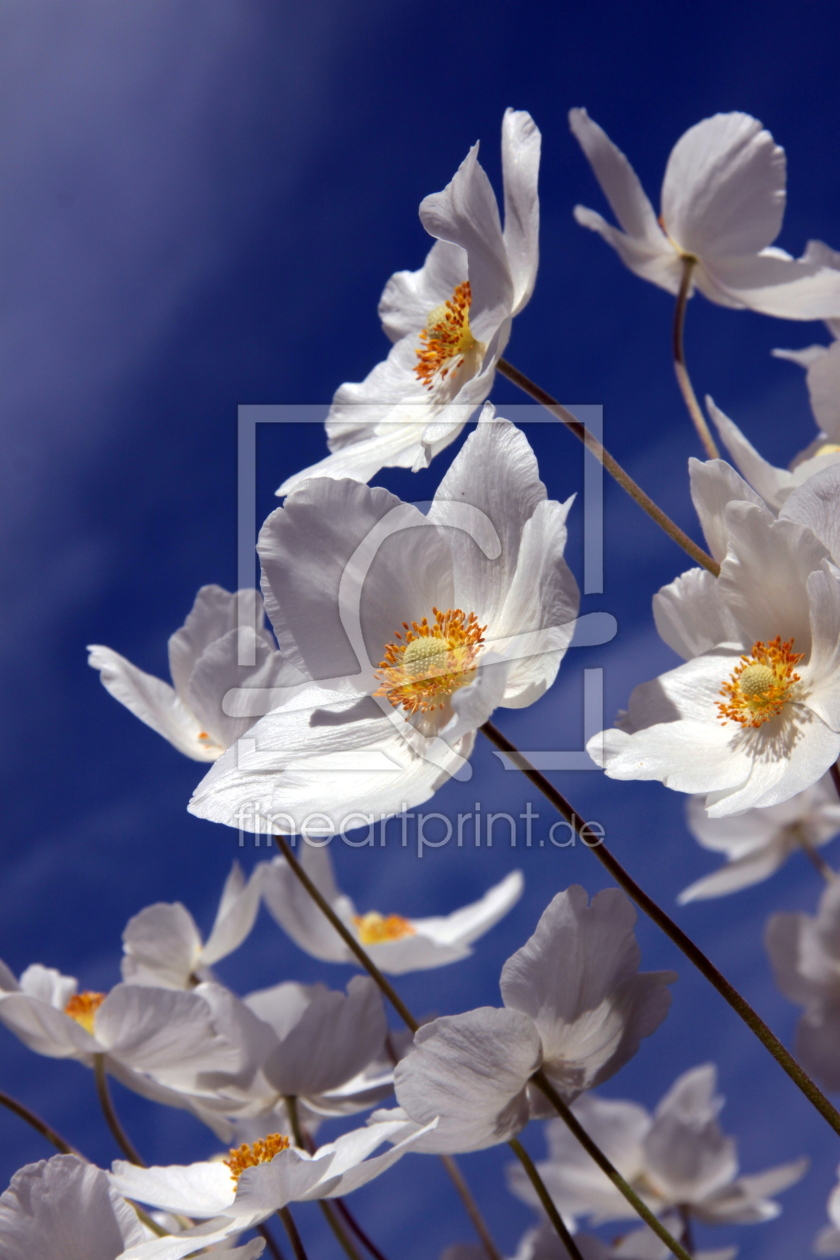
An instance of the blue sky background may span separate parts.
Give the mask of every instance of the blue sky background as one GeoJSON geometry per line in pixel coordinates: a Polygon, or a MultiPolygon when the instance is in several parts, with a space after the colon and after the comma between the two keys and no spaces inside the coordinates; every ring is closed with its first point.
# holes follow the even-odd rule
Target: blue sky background
{"type": "MultiPolygon", "coordinates": [[[[789,153],[789,203],[780,244],[798,254],[809,236],[840,246],[836,7],[829,0],[678,6],[661,2],[509,5],[472,1],[443,8],[396,0],[284,2],[7,0],[0,11],[0,362],[5,456],[0,467],[5,616],[0,637],[4,689],[0,954],[17,973],[34,960],[79,976],[83,988],[106,988],[118,979],[121,931],[128,917],[154,900],[182,900],[206,929],[233,856],[250,865],[266,851],[238,850],[236,834],[185,814],[200,771],[112,701],[84,662],[87,642],[107,643],[150,672],[166,675],[166,637],[180,625],[202,583],[236,584],[236,405],[243,403],[325,403],[342,380],[360,380],[386,351],[375,304],[392,271],[421,265],[428,243],[415,212],[422,196],[445,185],[475,139],[498,187],[500,121],[506,105],[530,109],[543,133],[541,270],[533,302],[516,322],[508,358],[568,403],[603,403],[607,446],[687,529],[698,534],[687,494],[686,457],[700,453],[676,391],[669,360],[670,298],[626,272],[605,244],[571,220],[575,202],[604,209],[594,178],[566,126],[568,107],[584,104],[628,154],[655,201],[669,149],[687,126],[721,109],[757,115],[789,153]]],[[[808,1153],[814,1165],[775,1224],[714,1232],[714,1246],[736,1241],[745,1260],[808,1254],[840,1156],[838,1141],[720,1000],[649,924],[639,924],[645,967],[680,971],[669,1019],[604,1093],[654,1104],[679,1072],[711,1058],[720,1064],[725,1128],[738,1135],[745,1172],[808,1153]]],[[[579,881],[592,893],[609,883],[587,851],[446,848],[419,860],[394,842],[385,850],[337,851],[340,879],[362,907],[420,915],[455,909],[518,864],[527,876],[524,899],[466,963],[406,978],[399,987],[415,1010],[447,1012],[498,1001],[498,972],[556,890],[579,881]]],[[[606,590],[583,605],[615,614],[620,632],[609,646],[571,653],[554,690],[530,711],[499,715],[500,726],[521,745],[575,747],[580,742],[582,667],[604,666],[608,720],[634,686],[673,662],[649,620],[650,595],[685,567],[682,556],[613,485],[606,485],[606,590]]],[[[768,351],[828,339],[824,330],[711,307],[698,298],[690,307],[686,345],[693,376],[776,463],[786,463],[814,434],[802,373],[768,351]]],[[[716,864],[684,830],[683,798],[653,784],[620,784],[581,772],[558,780],[581,812],[602,822],[615,853],[670,910],[680,889],[716,864]]],[[[676,916],[789,1043],[797,1012],[775,992],[760,940],[770,911],[814,908],[821,888],[806,861],[795,859],[769,883],[731,898],[684,908],[676,916]]],[[[433,1257],[471,1231],[437,1161],[414,1156],[355,1197],[359,1215],[389,1255],[433,1257]]],[[[0,1028],[0,1086],[34,1107],[101,1164],[115,1155],[85,1069],[34,1057],[0,1028]]],[[[350,968],[324,970],[298,951],[263,913],[253,938],[220,971],[241,992],[291,978],[346,984],[350,968]]],[[[114,1090],[137,1147],[153,1162],[188,1161],[214,1150],[212,1137],[194,1121],[114,1090]]],[[[473,783],[445,788],[433,808],[501,810],[550,812],[515,774],[500,774],[488,747],[478,746],[473,783]]],[[[532,1218],[503,1188],[506,1152],[490,1151],[462,1161],[506,1255],[532,1218]]],[[[259,482],[263,515],[281,478],[323,454],[323,432],[311,425],[260,441],[259,482]]],[[[562,499],[581,487],[582,456],[572,438],[546,424],[532,431],[550,493],[562,499]]],[[[15,1117],[0,1113],[0,1180],[49,1151],[15,1117]]],[[[407,498],[429,498],[456,447],[421,475],[385,474],[380,480],[407,498]]],[[[297,1212],[312,1257],[333,1254],[314,1208],[297,1212]]],[[[501,411],[523,398],[502,380],[491,395],[501,411]]],[[[580,531],[570,542],[570,562],[580,574],[580,531]]],[[[542,1135],[533,1126],[527,1144],[541,1153],[542,1135]]]]}

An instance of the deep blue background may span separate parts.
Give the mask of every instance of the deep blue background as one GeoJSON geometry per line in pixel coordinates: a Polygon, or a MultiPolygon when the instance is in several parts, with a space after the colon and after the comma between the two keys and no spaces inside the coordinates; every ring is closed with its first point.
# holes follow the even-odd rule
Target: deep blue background
{"type": "MultiPolygon", "coordinates": [[[[789,152],[789,206],[780,244],[798,253],[810,235],[840,245],[836,5],[827,0],[791,4],[717,3],[457,4],[181,0],[177,3],[5,0],[0,16],[0,338],[4,438],[0,488],[6,542],[3,554],[3,806],[0,953],[16,972],[37,960],[79,976],[84,988],[106,988],[116,980],[126,918],[151,901],[183,899],[206,930],[232,857],[252,863],[260,853],[236,850],[236,834],[188,816],[184,807],[201,772],[109,698],[84,662],[87,642],[107,643],[147,670],[166,675],[166,643],[204,582],[235,586],[236,408],[239,403],[325,403],[342,380],[360,380],[386,351],[375,303],[394,269],[420,266],[428,244],[415,213],[422,195],[444,186],[475,139],[497,183],[499,126],[506,105],[530,109],[543,132],[541,272],[533,301],[517,322],[508,357],[566,401],[604,404],[608,447],[694,534],[684,463],[697,449],[671,376],[668,296],[628,274],[604,243],[572,222],[574,202],[604,208],[592,174],[566,127],[567,108],[583,104],[630,156],[655,200],[670,147],[687,126],[718,110],[742,109],[757,115],[789,152]]],[[[815,1164],[776,1224],[714,1232],[715,1246],[737,1239],[743,1256],[775,1260],[808,1253],[840,1155],[836,1139],[713,992],[649,925],[639,926],[646,967],[675,966],[681,974],[667,1023],[605,1092],[654,1104],[678,1073],[708,1058],[720,1063],[727,1129],[739,1135],[745,1172],[808,1153],[815,1164]]],[[[453,1011],[496,1001],[501,962],[528,936],[551,893],[578,880],[592,892],[608,883],[589,852],[442,849],[422,861],[394,844],[386,851],[337,851],[341,879],[363,908],[434,914],[462,905],[518,862],[528,879],[524,900],[467,963],[407,978],[399,987],[415,1010],[453,1011]]],[[[609,647],[570,654],[555,690],[534,709],[498,719],[521,744],[573,747],[579,739],[582,665],[605,666],[608,719],[636,684],[672,663],[649,621],[650,594],[686,566],[680,552],[609,484],[605,592],[584,605],[614,612],[621,632],[609,647]]],[[[709,390],[770,458],[784,464],[813,433],[802,373],[768,351],[827,339],[824,330],[711,307],[698,298],[689,310],[688,353],[698,392],[709,390]]],[[[672,909],[676,892],[715,864],[685,833],[682,798],[660,787],[564,775],[561,786],[653,894],[672,909]]],[[[788,1041],[797,1013],[774,990],[760,941],[770,911],[816,905],[816,874],[798,858],[768,885],[676,915],[788,1041]]],[[[356,1198],[360,1216],[389,1254],[431,1257],[471,1232],[437,1161],[414,1156],[356,1198]]],[[[79,1067],[36,1058],[0,1029],[0,1086],[25,1100],[102,1164],[116,1154],[96,1110],[92,1079],[79,1067]]],[[[185,1161],[213,1150],[210,1134],[184,1115],[115,1093],[138,1147],[155,1162],[185,1161]]],[[[221,969],[238,989],[325,975],[263,915],[253,939],[221,969]]],[[[497,774],[488,748],[477,749],[474,783],[441,791],[434,808],[535,809],[550,817],[515,774],[497,774]]],[[[502,1189],[506,1153],[491,1151],[462,1161],[507,1255],[532,1216],[502,1189]]],[[[323,454],[323,432],[311,427],[259,446],[263,512],[282,477],[323,454]]],[[[549,493],[562,498],[580,487],[581,455],[571,437],[545,425],[533,431],[549,493]]],[[[49,1152],[35,1134],[0,1114],[0,1177],[49,1152]]],[[[452,456],[447,451],[426,474],[381,477],[407,498],[428,498],[452,456]]],[[[300,1225],[317,1256],[333,1248],[314,1209],[299,1209],[300,1225]]],[[[492,396],[500,407],[522,399],[502,380],[492,396]]],[[[350,969],[333,967],[326,979],[344,985],[350,969]]],[[[579,535],[569,557],[580,571],[579,535]]]]}

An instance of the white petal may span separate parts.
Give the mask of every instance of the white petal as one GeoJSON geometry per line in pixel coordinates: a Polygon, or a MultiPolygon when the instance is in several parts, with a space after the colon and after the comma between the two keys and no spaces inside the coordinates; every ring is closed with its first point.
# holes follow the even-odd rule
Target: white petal
{"type": "MultiPolygon", "coordinates": [[[[701,461],[691,458],[689,464],[691,496],[712,555],[719,562],[725,558],[729,546],[726,519],[726,508],[731,502],[746,501],[765,509],[764,500],[723,460],[701,461]]],[[[714,404],[708,399],[711,415],[715,414],[714,404]]]]}
{"type": "Polygon", "coordinates": [[[527,303],[533,291],[538,267],[539,233],[539,204],[537,186],[540,157],[541,135],[528,112],[506,109],[502,127],[502,163],[505,205],[503,238],[513,286],[513,314],[517,314],[527,303]]]}
{"type": "Polygon", "coordinates": [[[234,862],[231,872],[226,882],[213,928],[201,952],[201,963],[208,967],[230,954],[242,944],[252,930],[260,904],[261,889],[260,876],[255,871],[246,882],[238,863],[234,862]]]}
{"type": "Polygon", "coordinates": [[[744,748],[752,757],[752,767],[748,781],[709,804],[709,817],[721,817],[747,809],[777,805],[813,785],[828,769],[840,754],[840,735],[831,730],[810,710],[801,705],[787,705],[790,712],[768,722],[756,731],[746,729],[741,738],[744,748]]]}
{"type": "Polygon", "coordinates": [[[638,974],[639,950],[634,936],[635,910],[627,897],[618,889],[606,889],[595,896],[590,906],[585,889],[574,886],[553,898],[529,941],[504,964],[500,985],[505,1005],[532,1017],[542,1040],[544,1069],[561,1088],[574,1093],[606,1079],[635,1054],[641,1038],[652,1033],[664,1018],[671,1000],[665,985],[674,978],[673,973],[638,974]],[[558,958],[565,959],[562,969],[555,964],[558,958]]]}
{"type": "Polygon", "coordinates": [[[188,1165],[156,1166],[144,1168],[117,1159],[113,1165],[110,1181],[115,1190],[126,1197],[165,1211],[205,1217],[216,1216],[231,1208],[235,1194],[235,1186],[229,1169],[222,1162],[204,1162],[188,1165]]]}
{"type": "Polygon", "coordinates": [[[717,579],[706,570],[697,568],[688,571],[660,590],[653,598],[653,611],[656,628],[663,641],[686,661],[713,649],[718,644],[739,640],[739,628],[721,595],[717,579]]]}
{"type": "Polygon", "coordinates": [[[725,295],[760,313],[781,318],[806,320],[830,318],[840,307],[840,272],[784,256],[775,251],[768,250],[756,255],[729,258],[719,257],[705,261],[704,269],[725,295]]]}
{"type": "Polygon", "coordinates": [[[180,989],[186,988],[199,958],[201,938],[192,917],[183,905],[159,903],[147,907],[129,920],[122,937],[124,954],[121,966],[123,980],[130,983],[180,989]]]}
{"type": "Polygon", "coordinates": [[[653,1124],[643,1143],[647,1176],[664,1200],[673,1205],[681,1203],[702,1203],[707,1197],[731,1183],[738,1170],[735,1142],[721,1132],[716,1118],[724,1100],[715,1096],[716,1070],[713,1064],[705,1064],[681,1075],[657,1107],[653,1124]]]}
{"type": "Polygon", "coordinates": [[[829,561],[824,561],[822,571],[813,573],[808,577],[808,593],[811,627],[811,652],[806,674],[802,674],[809,693],[807,699],[808,706],[833,731],[840,731],[840,573],[829,561]]]}
{"type": "Polygon", "coordinates": [[[817,424],[825,433],[830,441],[837,443],[840,439],[840,343],[835,342],[820,354],[808,368],[807,383],[812,410],[817,424]]]}
{"type": "Polygon", "coordinates": [[[446,916],[410,920],[416,931],[441,945],[469,945],[489,931],[518,901],[524,888],[524,879],[519,870],[512,872],[494,886],[479,900],[446,916]]]}
{"type": "Polygon", "coordinates": [[[89,1062],[89,1056],[102,1049],[97,1041],[75,1020],[49,1005],[20,993],[13,993],[0,999],[0,1021],[31,1049],[37,1053],[56,1058],[75,1058],[89,1062]]]}
{"type": "Polygon", "coordinates": [[[629,236],[644,240],[659,250],[670,248],[659,224],[654,210],[627,158],[609,139],[600,126],[590,119],[586,110],[579,108],[570,110],[569,119],[571,130],[580,144],[620,225],[629,236]]]}
{"type": "Polygon", "coordinates": [[[89,662],[92,668],[99,670],[103,686],[143,722],[165,738],[181,752],[195,760],[212,761],[219,755],[219,750],[202,742],[199,738],[203,732],[199,720],[187,708],[170,685],[140,670],[113,650],[100,645],[89,645],[89,662]]]}
{"type": "Polygon", "coordinates": [[[297,668],[276,650],[266,630],[256,636],[250,627],[232,630],[206,648],[192,671],[187,692],[188,704],[214,742],[222,748],[229,747],[252,726],[256,719],[278,703],[271,695],[273,688],[283,697],[306,681],[297,668]],[[239,652],[254,664],[239,665],[239,652]]]}
{"type": "Polygon", "coordinates": [[[448,241],[463,248],[467,253],[472,299],[470,323],[474,336],[480,341],[487,342],[514,308],[514,292],[496,200],[487,176],[478,161],[478,145],[474,145],[451,182],[442,192],[429,195],[421,202],[420,217],[424,227],[434,237],[448,241]]]}
{"type": "Polygon", "coordinates": [[[597,233],[614,248],[625,265],[638,276],[651,282],[673,294],[679,291],[683,269],[682,261],[676,250],[663,234],[662,241],[652,243],[625,234],[611,225],[599,213],[577,204],[573,212],[577,223],[597,233]]]}
{"type": "Polygon", "coordinates": [[[438,241],[432,246],[422,268],[416,271],[401,271],[394,274],[387,283],[380,300],[378,311],[384,331],[391,341],[395,342],[408,335],[418,336],[432,310],[450,299],[455,288],[467,279],[467,255],[463,249],[446,241],[438,241]]]}
{"type": "Polygon", "coordinates": [[[66,976],[53,968],[44,967],[40,964],[31,964],[21,974],[19,983],[13,983],[13,990],[23,992],[29,996],[63,1011],[71,996],[77,992],[78,984],[74,977],[66,976]]]}
{"type": "Polygon", "coordinates": [[[677,901],[681,905],[692,901],[725,895],[763,881],[771,876],[787,859],[790,854],[789,848],[780,843],[765,848],[741,858],[733,859],[717,871],[693,883],[679,894],[677,901]]]}
{"type": "MultiPolygon", "coordinates": [[[[351,960],[348,948],[288,866],[281,855],[263,868],[262,893],[266,906],[278,924],[300,948],[323,961],[342,962],[351,960]]],[[[339,916],[348,922],[356,911],[349,898],[340,893],[335,883],[331,859],[327,847],[309,845],[304,841],[297,856],[306,873],[339,916]]]]}
{"type": "Polygon", "coordinates": [[[763,1173],[743,1177],[697,1206],[694,1213],[699,1221],[712,1224],[735,1223],[755,1223],[775,1218],[780,1213],[780,1207],[768,1197],[792,1186],[803,1177],[810,1163],[806,1158],[767,1170],[763,1173]]]}
{"type": "MultiPolygon", "coordinates": [[[[795,484],[795,478],[788,470],[775,467],[762,458],[737,427],[714,403],[708,396],[706,402],[708,411],[728,452],[743,475],[767,505],[775,511],[779,510],[795,484]]],[[[749,493],[741,493],[737,497],[755,502],[757,497],[749,493]]],[[[723,536],[723,549],[715,558],[719,560],[725,555],[726,543],[723,536]]]]}
{"type": "Polygon", "coordinates": [[[662,188],[662,213],[667,232],[685,252],[706,258],[753,254],[771,243],[780,231],[784,212],[786,171],[784,152],[757,120],[744,113],[718,114],[695,125],[680,138],[669,157],[662,188]]]}
{"type": "Polygon", "coordinates": [[[345,1133],[327,1148],[319,1148],[333,1151],[327,1182],[308,1194],[307,1198],[321,1198],[324,1188],[328,1197],[347,1194],[361,1187],[386,1171],[412,1149],[418,1147],[427,1136],[432,1140],[438,1122],[434,1120],[421,1128],[412,1123],[388,1122],[372,1122],[365,1128],[345,1133]],[[370,1157],[373,1150],[385,1142],[393,1143],[390,1150],[378,1156],[370,1157]]]}
{"type": "Polygon", "coordinates": [[[783,518],[798,522],[812,530],[828,550],[836,564],[840,564],[840,514],[836,508],[840,499],[840,467],[833,465],[816,474],[794,492],[786,502],[781,514],[783,518]]]}
{"type": "Polygon", "coordinates": [[[231,593],[216,585],[209,585],[200,589],[183,627],[171,636],[169,642],[169,664],[174,687],[185,702],[191,674],[202,653],[215,641],[241,626],[259,632],[263,625],[263,607],[259,591],[247,589],[231,593]]]}
{"type": "Polygon", "coordinates": [[[395,1085],[398,1103],[415,1122],[426,1125],[439,1116],[438,1129],[425,1140],[422,1148],[443,1153],[476,1150],[503,1142],[516,1135],[529,1120],[525,1087],[529,1078],[541,1063],[540,1038],[530,1018],[517,1012],[484,1007],[461,1015],[443,1017],[421,1027],[415,1036],[414,1047],[395,1069],[395,1085]]]}
{"type": "Polygon", "coordinates": [[[109,1053],[139,1071],[164,1072],[168,1069],[216,1070],[237,1069],[236,1050],[215,1032],[208,1004],[195,993],[120,983],[113,988],[97,1011],[95,1023],[96,1037],[109,1053]]]}

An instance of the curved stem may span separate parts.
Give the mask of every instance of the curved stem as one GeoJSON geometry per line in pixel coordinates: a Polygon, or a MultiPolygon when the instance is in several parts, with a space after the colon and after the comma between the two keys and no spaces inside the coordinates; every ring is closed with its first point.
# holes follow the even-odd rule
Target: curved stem
{"type": "Polygon", "coordinates": [[[574,1238],[566,1226],[551,1197],[533,1161],[528,1153],[517,1139],[511,1139],[507,1144],[514,1151],[522,1166],[555,1230],[572,1260],[583,1260],[574,1238]]]}
{"type": "Polygon", "coordinates": [[[282,1221],[290,1241],[296,1260],[308,1260],[308,1257],[288,1206],[278,1209],[278,1215],[282,1221]]]}
{"type": "Polygon", "coordinates": [[[807,840],[801,840],[799,845],[812,865],[825,882],[829,884],[833,883],[837,879],[837,874],[834,870],[818,851],[807,840]]]}
{"type": "Polygon", "coordinates": [[[684,350],[684,325],[687,303],[690,292],[693,269],[697,261],[693,256],[683,256],[683,272],[675,309],[672,336],[674,364],[677,381],[690,416],[707,455],[711,459],[719,459],[719,453],[694,391],[686,365],[684,350]]]}
{"type": "Polygon", "coordinates": [[[505,754],[558,811],[636,905],[666,934],[685,956],[706,978],[754,1033],[806,1097],[835,1131],[840,1135],[840,1114],[758,1014],[689,937],[633,879],[563,796],[492,723],[487,722],[480,728],[494,746],[505,754]]]}
{"type": "MultiPolygon", "coordinates": [[[[409,1029],[415,1033],[419,1027],[419,1023],[358,942],[347,929],[298,862],[285,837],[281,835],[274,835],[275,840],[293,873],[328,920],[339,934],[361,964],[391,1003],[409,1029]]],[[[456,1162],[449,1156],[440,1156],[449,1175],[490,1260],[502,1260],[478,1206],[456,1162]]]]}
{"type": "Polygon", "coordinates": [[[57,1149],[61,1153],[74,1155],[88,1163],[87,1159],[75,1148],[68,1143],[53,1129],[23,1104],[4,1092],[0,1090],[0,1104],[21,1118],[57,1149]]]}
{"type": "Polygon", "coordinates": [[[625,491],[651,518],[662,530],[686,552],[693,561],[717,576],[720,570],[719,565],[682,530],[639,486],[580,421],[554,398],[503,358],[497,362],[497,370],[510,380],[562,422],[586,447],[625,491]]]}
{"type": "MultiPolygon", "coordinates": [[[[349,1260],[360,1260],[360,1257],[335,1216],[332,1205],[321,1199],[318,1205],[330,1229],[349,1260]]],[[[295,1145],[300,1149],[313,1153],[300,1124],[296,1095],[284,1095],[284,1100],[292,1129],[295,1145]]]]}
{"type": "Polygon", "coordinates": [[[569,1107],[540,1070],[531,1078],[532,1082],[549,1099],[561,1118],[581,1145],[637,1213],[679,1260],[692,1260],[691,1256],[680,1243],[676,1240],[626,1181],[585,1130],[569,1107]]]}
{"type": "Polygon", "coordinates": [[[141,1167],[146,1166],[122,1128],[113,1106],[107,1081],[104,1059],[104,1055],[100,1053],[94,1056],[94,1073],[98,1097],[102,1111],[112,1135],[125,1156],[132,1163],[141,1167]]]}

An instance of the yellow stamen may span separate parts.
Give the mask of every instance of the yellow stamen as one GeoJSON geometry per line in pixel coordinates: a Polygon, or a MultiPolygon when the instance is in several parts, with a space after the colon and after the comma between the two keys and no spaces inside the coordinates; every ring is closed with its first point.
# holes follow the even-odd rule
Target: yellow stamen
{"type": "Polygon", "coordinates": [[[375,695],[385,695],[395,708],[401,707],[411,713],[426,712],[443,707],[447,699],[454,691],[470,682],[474,676],[477,658],[487,626],[479,626],[476,613],[466,614],[459,609],[442,612],[433,607],[434,623],[430,625],[426,617],[419,623],[403,623],[404,634],[395,634],[397,642],[388,645],[376,674],[381,684],[375,695]]]}
{"type": "Polygon", "coordinates": [[[95,1014],[105,999],[105,993],[86,991],[75,995],[70,998],[64,1009],[64,1013],[69,1016],[82,1026],[89,1033],[93,1036],[95,1014]]]}
{"type": "Polygon", "coordinates": [[[451,371],[456,371],[463,366],[466,356],[478,346],[470,328],[469,313],[471,302],[471,289],[468,281],[457,285],[451,298],[431,311],[427,318],[425,328],[418,334],[423,345],[416,353],[418,362],[414,369],[419,381],[432,391],[436,377],[443,381],[451,371]]]}
{"type": "Polygon", "coordinates": [[[245,1169],[269,1162],[280,1152],[289,1148],[290,1140],[288,1136],[274,1133],[263,1139],[259,1139],[252,1144],[243,1143],[239,1148],[230,1148],[228,1158],[222,1161],[228,1166],[235,1183],[245,1169]]]}
{"type": "Polygon", "coordinates": [[[407,920],[399,915],[393,914],[385,916],[375,911],[371,911],[363,915],[355,915],[352,920],[358,932],[359,940],[362,945],[370,945],[403,938],[417,933],[415,927],[407,920]]]}
{"type": "Polygon", "coordinates": [[[805,654],[792,652],[794,639],[784,642],[778,637],[766,644],[761,641],[754,643],[750,656],[742,656],[730,679],[722,685],[720,693],[726,699],[717,705],[723,722],[730,720],[756,729],[781,712],[800,676],[793,670],[805,654]]]}
{"type": "Polygon", "coordinates": [[[813,458],[830,455],[831,454],[840,453],[840,445],[833,443],[826,443],[815,451],[813,458]]]}

